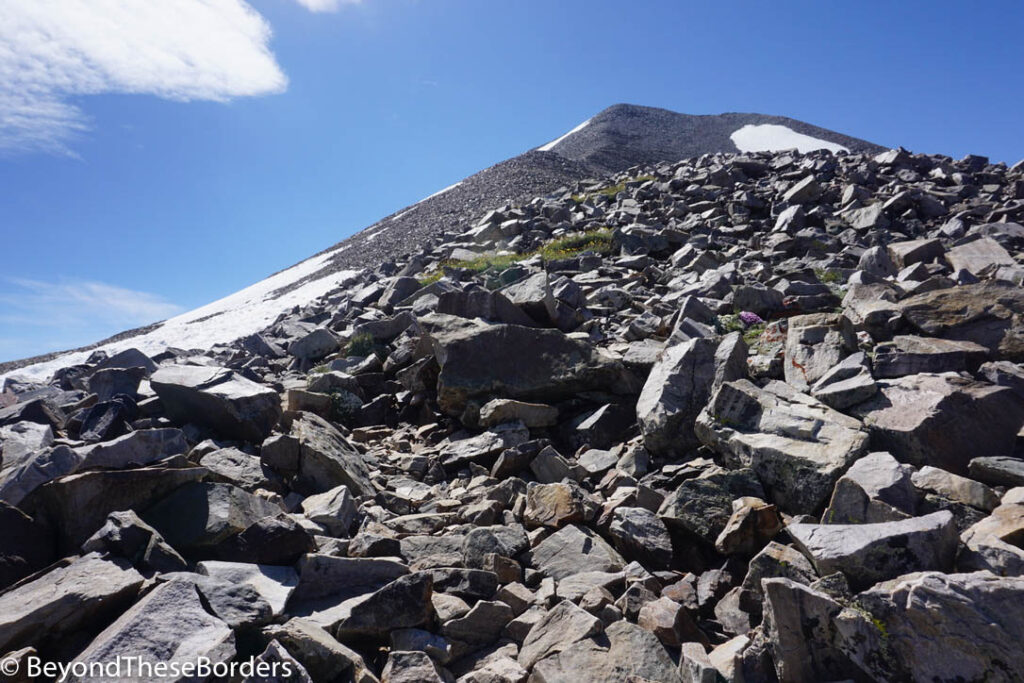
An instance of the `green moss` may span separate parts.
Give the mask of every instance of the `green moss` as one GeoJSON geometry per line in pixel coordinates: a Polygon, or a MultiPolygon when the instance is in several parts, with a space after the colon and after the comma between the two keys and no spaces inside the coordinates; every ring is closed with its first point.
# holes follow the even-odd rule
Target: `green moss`
{"type": "Polygon", "coordinates": [[[326,364],[322,364],[312,368],[307,374],[311,375],[318,374],[322,374],[327,372],[328,368],[326,364]]]}
{"type": "Polygon", "coordinates": [[[600,228],[558,238],[543,245],[539,248],[528,252],[507,254],[485,254],[470,260],[451,260],[443,262],[438,270],[424,275],[419,279],[420,285],[425,286],[439,280],[447,270],[457,269],[466,270],[479,274],[497,275],[518,263],[539,255],[545,262],[571,258],[587,251],[592,251],[606,255],[611,253],[613,240],[611,231],[606,228],[600,228]]]}
{"type": "Polygon", "coordinates": [[[743,338],[748,347],[755,345],[758,341],[766,326],[765,322],[752,325],[744,331],[743,338]]]}
{"type": "Polygon", "coordinates": [[[814,272],[820,282],[826,284],[841,284],[843,281],[843,277],[839,271],[828,269],[815,269],[814,272]]]}
{"type": "Polygon", "coordinates": [[[571,199],[577,203],[581,203],[591,198],[599,196],[604,196],[613,198],[620,192],[624,191],[629,183],[655,180],[655,177],[650,175],[643,175],[588,193],[584,193],[572,195],[571,199]]]}
{"type": "Polygon", "coordinates": [[[367,333],[360,333],[351,338],[346,348],[345,356],[368,356],[374,351],[375,343],[374,337],[367,333]]]}

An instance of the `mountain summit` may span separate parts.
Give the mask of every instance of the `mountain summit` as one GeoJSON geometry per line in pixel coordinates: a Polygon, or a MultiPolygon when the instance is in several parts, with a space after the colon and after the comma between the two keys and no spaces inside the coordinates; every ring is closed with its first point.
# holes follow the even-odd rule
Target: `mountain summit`
{"type": "MultiPolygon", "coordinates": [[[[169,346],[206,348],[259,331],[285,310],[328,292],[360,272],[423,250],[426,246],[462,231],[464,226],[487,211],[584,184],[639,165],[672,162],[701,155],[795,149],[805,153],[818,149],[873,153],[884,149],[878,145],[785,117],[751,114],[688,115],[651,107],[617,103],[557,139],[481,171],[383,219],[306,260],[234,294],[161,323],[133,330],[76,351],[83,360],[89,349],[134,346],[152,354],[169,346]]],[[[8,371],[65,355],[49,354],[25,360],[0,364],[0,377],[8,371]]],[[[40,366],[39,372],[49,371],[51,364],[40,366]]]]}
{"type": "Polygon", "coordinates": [[[656,108],[625,104],[617,104],[606,109],[560,138],[539,148],[608,173],[618,172],[635,165],[695,157],[705,154],[763,151],[778,151],[795,148],[802,152],[823,149],[834,151],[867,152],[881,151],[881,147],[875,144],[789,118],[752,113],[726,113],[715,115],[689,115],[656,108]]]}

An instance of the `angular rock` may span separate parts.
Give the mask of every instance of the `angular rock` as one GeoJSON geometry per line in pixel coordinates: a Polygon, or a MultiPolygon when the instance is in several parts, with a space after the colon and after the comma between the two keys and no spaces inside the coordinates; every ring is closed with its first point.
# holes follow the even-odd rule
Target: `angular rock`
{"type": "Polygon", "coordinates": [[[490,427],[506,422],[519,421],[529,428],[549,427],[557,424],[558,416],[558,410],[552,406],[536,403],[529,403],[507,399],[494,399],[485,404],[480,410],[480,424],[484,427],[490,427]]]}
{"type": "Polygon", "coordinates": [[[918,466],[930,465],[958,474],[965,473],[970,456],[978,454],[1004,455],[1012,452],[1016,436],[1024,422],[1024,403],[1010,389],[977,382],[951,374],[919,374],[879,382],[879,394],[870,400],[855,406],[851,411],[862,418],[871,435],[871,447],[889,452],[898,460],[918,466]]]}
{"type": "Polygon", "coordinates": [[[932,373],[968,371],[974,372],[985,360],[990,352],[984,346],[968,341],[956,341],[922,337],[911,335],[897,335],[892,341],[879,344],[875,347],[875,355],[873,361],[873,375],[878,378],[890,378],[921,373],[932,373]]]}
{"type": "Polygon", "coordinates": [[[93,553],[57,565],[48,571],[0,595],[0,649],[4,652],[49,638],[56,638],[74,633],[77,629],[92,625],[115,614],[133,601],[144,583],[144,578],[125,560],[118,558],[107,560],[93,553]]]}
{"type": "Polygon", "coordinates": [[[875,523],[905,519],[914,515],[917,497],[912,480],[914,469],[907,465],[902,465],[887,453],[870,453],[856,461],[846,473],[838,480],[829,505],[822,517],[822,521],[827,524],[852,524],[875,523]]]}
{"type": "Polygon", "coordinates": [[[623,568],[626,562],[609,544],[588,528],[570,524],[551,535],[532,550],[533,564],[546,575],[555,579],[560,580],[583,570],[598,571],[617,571],[623,568]]]}
{"type": "Polygon", "coordinates": [[[373,496],[376,490],[370,479],[369,468],[355,446],[331,424],[315,415],[301,412],[291,423],[291,435],[300,441],[300,455],[297,487],[310,493],[319,493],[330,490],[344,484],[354,496],[373,496]]]}
{"type": "Polygon", "coordinates": [[[637,402],[637,413],[646,449],[657,454],[682,454],[699,444],[691,426],[713,391],[724,382],[746,377],[746,346],[738,332],[723,339],[698,338],[668,347],[654,365],[637,402]]]}
{"type": "Polygon", "coordinates": [[[754,472],[747,468],[728,470],[712,467],[697,477],[683,481],[672,494],[666,497],[657,513],[669,528],[684,529],[710,544],[724,531],[732,514],[732,501],[745,496],[764,497],[764,492],[754,472]]]}
{"type": "Polygon", "coordinates": [[[183,423],[193,422],[207,427],[228,438],[260,442],[268,435],[281,417],[280,399],[276,391],[251,381],[224,368],[179,365],[161,368],[151,375],[150,382],[171,419],[183,423]]]}
{"type": "Polygon", "coordinates": [[[602,391],[621,394],[635,393],[639,388],[636,381],[621,364],[588,344],[569,337],[556,330],[530,328],[516,325],[489,325],[483,322],[435,314],[421,320],[441,369],[437,384],[438,404],[449,415],[460,415],[468,400],[476,398],[510,398],[527,401],[537,399],[548,401],[588,391],[602,391]]]}
{"type": "Polygon", "coordinates": [[[951,569],[956,554],[958,539],[952,513],[941,511],[929,515],[899,521],[870,524],[790,524],[786,529],[803,553],[812,561],[820,576],[840,571],[848,578],[852,586],[861,588],[911,572],[932,570],[947,571],[951,569]]]}
{"type": "Polygon", "coordinates": [[[357,517],[357,507],[347,487],[341,485],[326,492],[307,497],[302,504],[302,509],[306,517],[312,521],[324,527],[331,535],[343,537],[347,537],[357,517]]]}
{"type": "Polygon", "coordinates": [[[974,457],[969,461],[968,470],[970,477],[991,486],[1024,486],[1024,460],[1015,457],[999,456],[974,457]]]}
{"type": "Polygon", "coordinates": [[[228,662],[235,657],[235,639],[232,631],[225,622],[206,611],[195,586],[187,582],[171,581],[154,589],[101,633],[76,657],[76,661],[103,663],[114,661],[118,657],[137,657],[149,662],[168,662],[179,666],[206,658],[213,664],[228,662]]]}
{"type": "Polygon", "coordinates": [[[112,440],[78,448],[77,452],[82,460],[77,470],[96,469],[121,469],[146,466],[166,457],[185,453],[189,448],[182,430],[167,428],[134,431],[112,440]]]}
{"type": "Polygon", "coordinates": [[[846,468],[866,450],[868,438],[859,421],[841,414],[779,382],[770,382],[763,390],[746,380],[724,383],[697,420],[696,431],[702,442],[723,455],[730,466],[750,467],[755,472],[768,493],[768,499],[786,512],[795,513],[817,509],[831,492],[835,482],[846,468]]]}
{"type": "Polygon", "coordinates": [[[534,667],[531,678],[539,683],[574,683],[585,680],[589,683],[619,683],[623,681],[657,681],[661,683],[683,683],[673,661],[664,647],[652,633],[626,621],[618,621],[607,628],[603,636],[584,639],[570,645],[557,654],[539,661],[534,667]]]}
{"type": "Polygon", "coordinates": [[[913,485],[918,489],[934,493],[947,499],[989,512],[999,505],[999,497],[992,489],[980,482],[929,466],[924,466],[919,470],[911,475],[913,485]]]}
{"type": "Polygon", "coordinates": [[[785,348],[784,373],[786,382],[797,389],[805,390],[821,378],[844,358],[855,350],[857,345],[852,325],[844,315],[832,313],[817,313],[807,315],[795,316],[789,319],[785,348]]]}
{"type": "Polygon", "coordinates": [[[644,508],[632,507],[619,507],[614,512],[613,519],[608,531],[616,547],[625,557],[636,560],[652,570],[667,569],[671,566],[673,552],[671,539],[665,524],[654,513],[644,508]]]}
{"type": "Polygon", "coordinates": [[[603,632],[603,626],[599,620],[569,601],[562,601],[543,616],[532,628],[523,643],[518,658],[518,663],[529,671],[537,662],[552,654],[562,651],[577,642],[603,632]]]}

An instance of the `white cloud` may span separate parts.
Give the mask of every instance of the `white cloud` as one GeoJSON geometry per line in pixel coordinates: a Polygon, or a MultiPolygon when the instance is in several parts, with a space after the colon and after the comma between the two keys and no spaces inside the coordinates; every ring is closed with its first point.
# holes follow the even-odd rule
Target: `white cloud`
{"type": "Polygon", "coordinates": [[[20,278],[7,278],[8,287],[0,295],[0,322],[11,329],[42,328],[56,327],[72,334],[76,329],[92,329],[98,326],[117,331],[160,321],[180,313],[183,309],[157,295],[128,289],[95,281],[64,279],[57,282],[49,282],[20,278]]]}
{"type": "MultiPolygon", "coordinates": [[[[0,0],[0,150],[68,152],[68,142],[88,127],[88,119],[70,100],[76,96],[105,93],[148,94],[179,101],[200,100],[225,101],[232,98],[283,92],[288,82],[268,46],[272,31],[267,21],[243,0],[0,0]]],[[[307,5],[330,5],[332,0],[299,0],[307,5]]]]}
{"type": "Polygon", "coordinates": [[[359,4],[362,0],[295,0],[299,4],[305,7],[312,12],[330,12],[337,11],[343,4],[359,4]]]}

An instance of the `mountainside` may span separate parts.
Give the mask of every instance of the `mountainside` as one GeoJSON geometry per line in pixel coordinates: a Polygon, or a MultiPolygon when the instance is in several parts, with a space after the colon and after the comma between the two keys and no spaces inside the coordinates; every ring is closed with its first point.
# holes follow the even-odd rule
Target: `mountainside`
{"type": "Polygon", "coordinates": [[[109,662],[119,655],[153,661],[287,664],[280,681],[581,681],[1016,681],[1024,669],[1024,448],[1024,167],[890,151],[837,154],[817,151],[725,153],[641,165],[544,194],[459,219],[451,198],[546,162],[551,183],[588,163],[537,150],[428,200],[452,220],[401,256],[382,250],[379,265],[330,271],[329,262],[394,237],[385,226],[122,346],[180,334],[193,349],[99,351],[33,367],[39,381],[7,379],[0,394],[0,646],[4,661],[109,662]],[[253,327],[257,332],[218,344],[210,329],[253,327]]]}
{"type": "Polygon", "coordinates": [[[43,377],[59,364],[75,363],[87,357],[91,350],[102,349],[114,352],[133,346],[152,354],[170,346],[207,348],[260,330],[287,308],[334,288],[364,269],[426,249],[448,236],[462,231],[469,222],[486,211],[547,194],[638,165],[718,153],[736,153],[739,149],[730,136],[748,126],[782,126],[784,130],[762,128],[740,138],[751,149],[767,151],[800,146],[804,151],[838,145],[853,151],[881,151],[880,146],[787,118],[756,114],[686,115],[648,107],[621,104],[607,108],[578,129],[536,149],[497,164],[389,216],[303,262],[225,298],[164,322],[125,332],[82,349],[0,364],[0,379],[15,370],[29,377],[43,377]]]}

